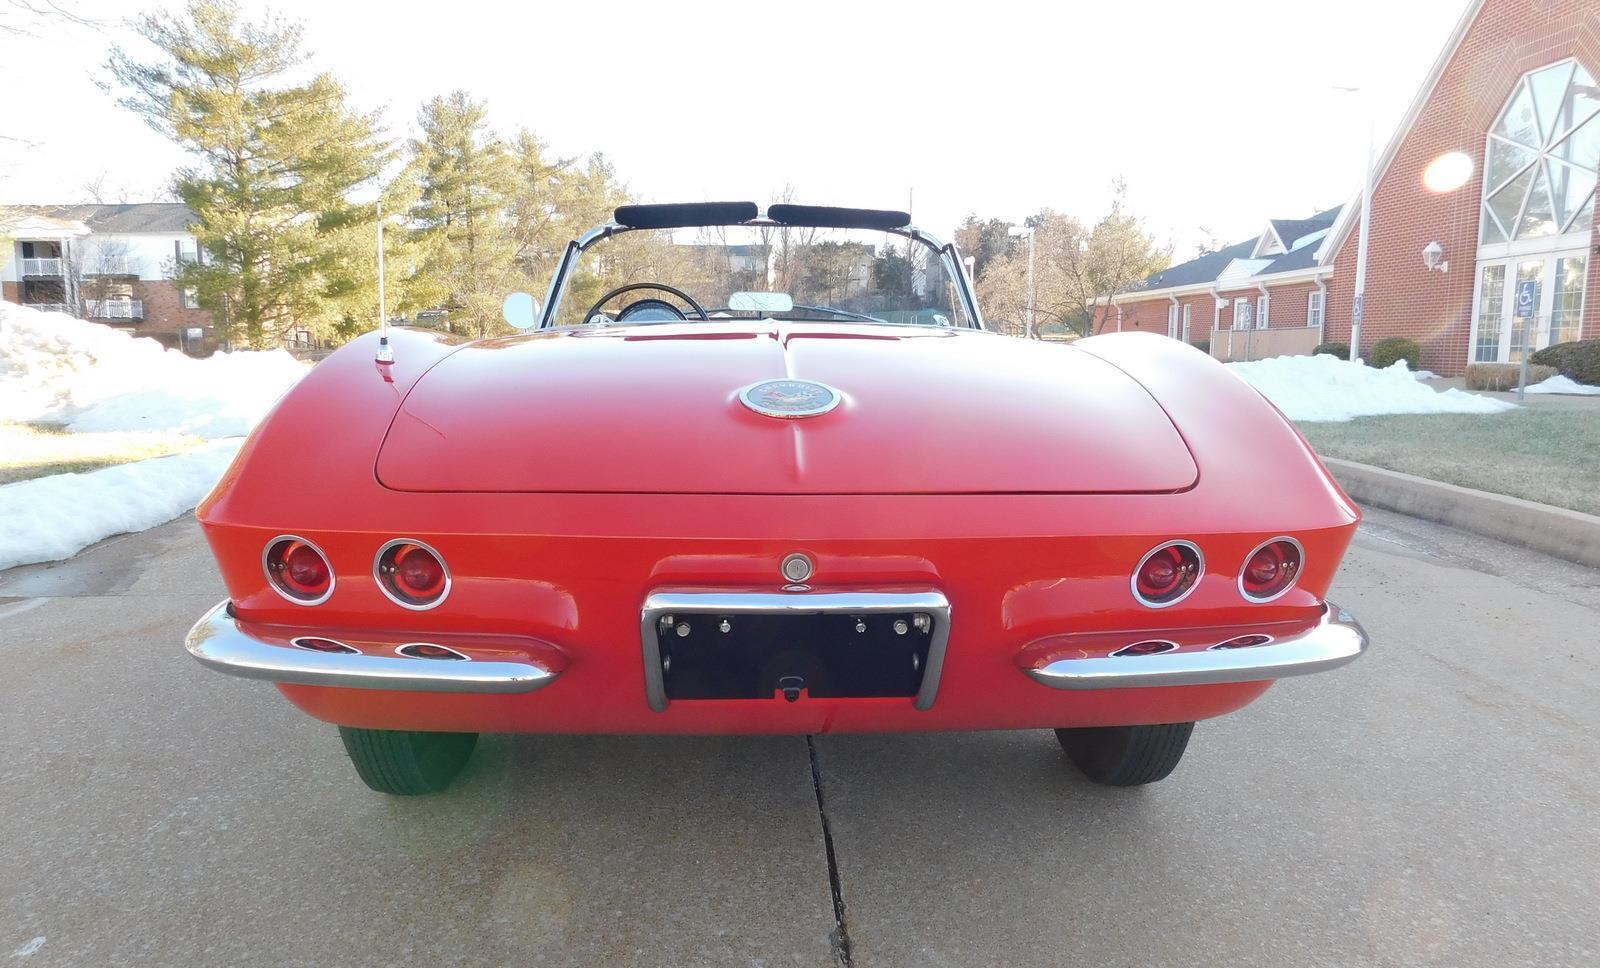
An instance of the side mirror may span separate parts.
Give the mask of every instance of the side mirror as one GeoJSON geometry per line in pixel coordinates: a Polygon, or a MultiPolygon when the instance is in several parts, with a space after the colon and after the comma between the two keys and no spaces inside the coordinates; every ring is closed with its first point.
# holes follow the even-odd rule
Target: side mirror
{"type": "Polygon", "coordinates": [[[530,294],[525,292],[514,292],[506,296],[502,308],[502,316],[508,324],[517,329],[524,330],[534,327],[538,323],[539,311],[538,301],[530,294]]]}

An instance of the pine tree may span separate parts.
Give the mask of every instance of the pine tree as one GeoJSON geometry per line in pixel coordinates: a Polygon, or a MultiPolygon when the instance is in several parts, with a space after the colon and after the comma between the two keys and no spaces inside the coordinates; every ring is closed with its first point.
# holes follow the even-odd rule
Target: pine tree
{"type": "Polygon", "coordinates": [[[176,173],[175,192],[196,214],[195,233],[206,257],[203,263],[178,266],[177,284],[197,289],[201,306],[211,311],[223,338],[261,347],[275,345],[292,329],[307,329],[323,337],[366,325],[376,305],[372,268],[350,257],[359,237],[373,233],[374,205],[353,203],[351,193],[375,181],[388,156],[375,115],[353,110],[340,83],[324,72],[297,84],[289,76],[304,63],[301,26],[272,16],[250,23],[230,0],[195,0],[180,14],[156,11],[137,20],[134,29],[160,52],[154,61],[143,61],[120,48],[114,51],[108,68],[126,93],[122,103],[193,155],[196,163],[176,173]]]}
{"type": "MultiPolygon", "coordinates": [[[[516,258],[526,289],[542,295],[569,241],[610,219],[615,208],[630,202],[630,196],[617,180],[615,169],[598,153],[583,161],[574,157],[549,159],[547,146],[528,130],[520,130],[512,146],[519,183],[512,204],[512,229],[517,245],[516,258]]],[[[638,280],[612,278],[610,285],[594,272],[600,260],[592,256],[580,264],[578,275],[569,287],[567,311],[573,314],[620,281],[638,280]]],[[[664,242],[654,233],[630,233],[605,243],[614,264],[620,256],[636,254],[639,249],[660,249],[664,242]]]]}
{"type": "Polygon", "coordinates": [[[512,153],[489,129],[485,104],[473,100],[462,90],[426,102],[418,116],[421,137],[411,143],[412,165],[420,190],[411,211],[418,251],[418,270],[409,283],[409,301],[415,308],[436,307],[449,311],[453,325],[462,324],[474,335],[488,335],[500,327],[500,307],[505,293],[521,288],[509,211],[519,181],[512,153]]]}

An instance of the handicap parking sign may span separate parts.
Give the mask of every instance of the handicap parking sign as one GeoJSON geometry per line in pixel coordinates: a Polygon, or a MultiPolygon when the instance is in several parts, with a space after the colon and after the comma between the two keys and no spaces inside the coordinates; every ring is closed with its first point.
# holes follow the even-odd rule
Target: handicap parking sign
{"type": "Polygon", "coordinates": [[[1515,313],[1518,318],[1525,319],[1535,316],[1537,308],[1539,292],[1538,282],[1534,280],[1518,282],[1516,293],[1516,306],[1515,313]]]}

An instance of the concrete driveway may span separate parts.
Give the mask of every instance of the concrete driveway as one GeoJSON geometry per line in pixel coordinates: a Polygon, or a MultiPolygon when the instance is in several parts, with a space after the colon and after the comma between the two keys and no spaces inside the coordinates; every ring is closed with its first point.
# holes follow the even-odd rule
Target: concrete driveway
{"type": "Polygon", "coordinates": [[[1246,711],[1198,726],[1186,760],[1168,781],[1135,791],[1094,788],[1069,770],[1047,732],[731,739],[486,737],[467,772],[446,795],[404,801],[369,793],[354,776],[331,728],[300,715],[267,686],[209,674],[182,653],[180,637],[200,611],[225,595],[191,520],[107,542],[66,563],[0,572],[0,963],[7,965],[835,965],[1296,965],[1587,966],[1600,963],[1600,783],[1600,573],[1396,516],[1372,513],[1346,563],[1334,596],[1365,622],[1377,641],[1370,656],[1340,672],[1281,683],[1246,711]]]}

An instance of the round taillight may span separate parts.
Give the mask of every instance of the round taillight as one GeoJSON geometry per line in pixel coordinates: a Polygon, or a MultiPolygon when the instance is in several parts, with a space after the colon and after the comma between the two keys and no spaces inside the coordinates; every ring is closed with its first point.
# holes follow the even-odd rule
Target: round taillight
{"type": "Polygon", "coordinates": [[[380,586],[389,598],[404,607],[417,610],[433,608],[444,600],[451,586],[451,578],[443,559],[433,548],[416,539],[394,539],[381,547],[375,562],[375,574],[380,586]]]}
{"type": "Polygon", "coordinates": [[[1144,605],[1157,608],[1169,606],[1183,599],[1195,588],[1203,571],[1203,557],[1198,547],[1188,541],[1171,541],[1159,546],[1146,554],[1135,569],[1132,580],[1133,595],[1144,605]]]}
{"type": "Polygon", "coordinates": [[[263,566],[269,583],[280,595],[297,604],[316,605],[326,601],[333,589],[334,581],[333,571],[325,554],[315,545],[306,539],[291,535],[284,535],[273,539],[263,551],[263,566]]]}
{"type": "Polygon", "coordinates": [[[1270,540],[1257,547],[1247,557],[1240,574],[1239,585],[1242,596],[1253,602],[1266,602],[1277,598],[1287,592],[1297,580],[1303,561],[1303,551],[1299,542],[1287,537],[1278,537],[1270,540]]]}

